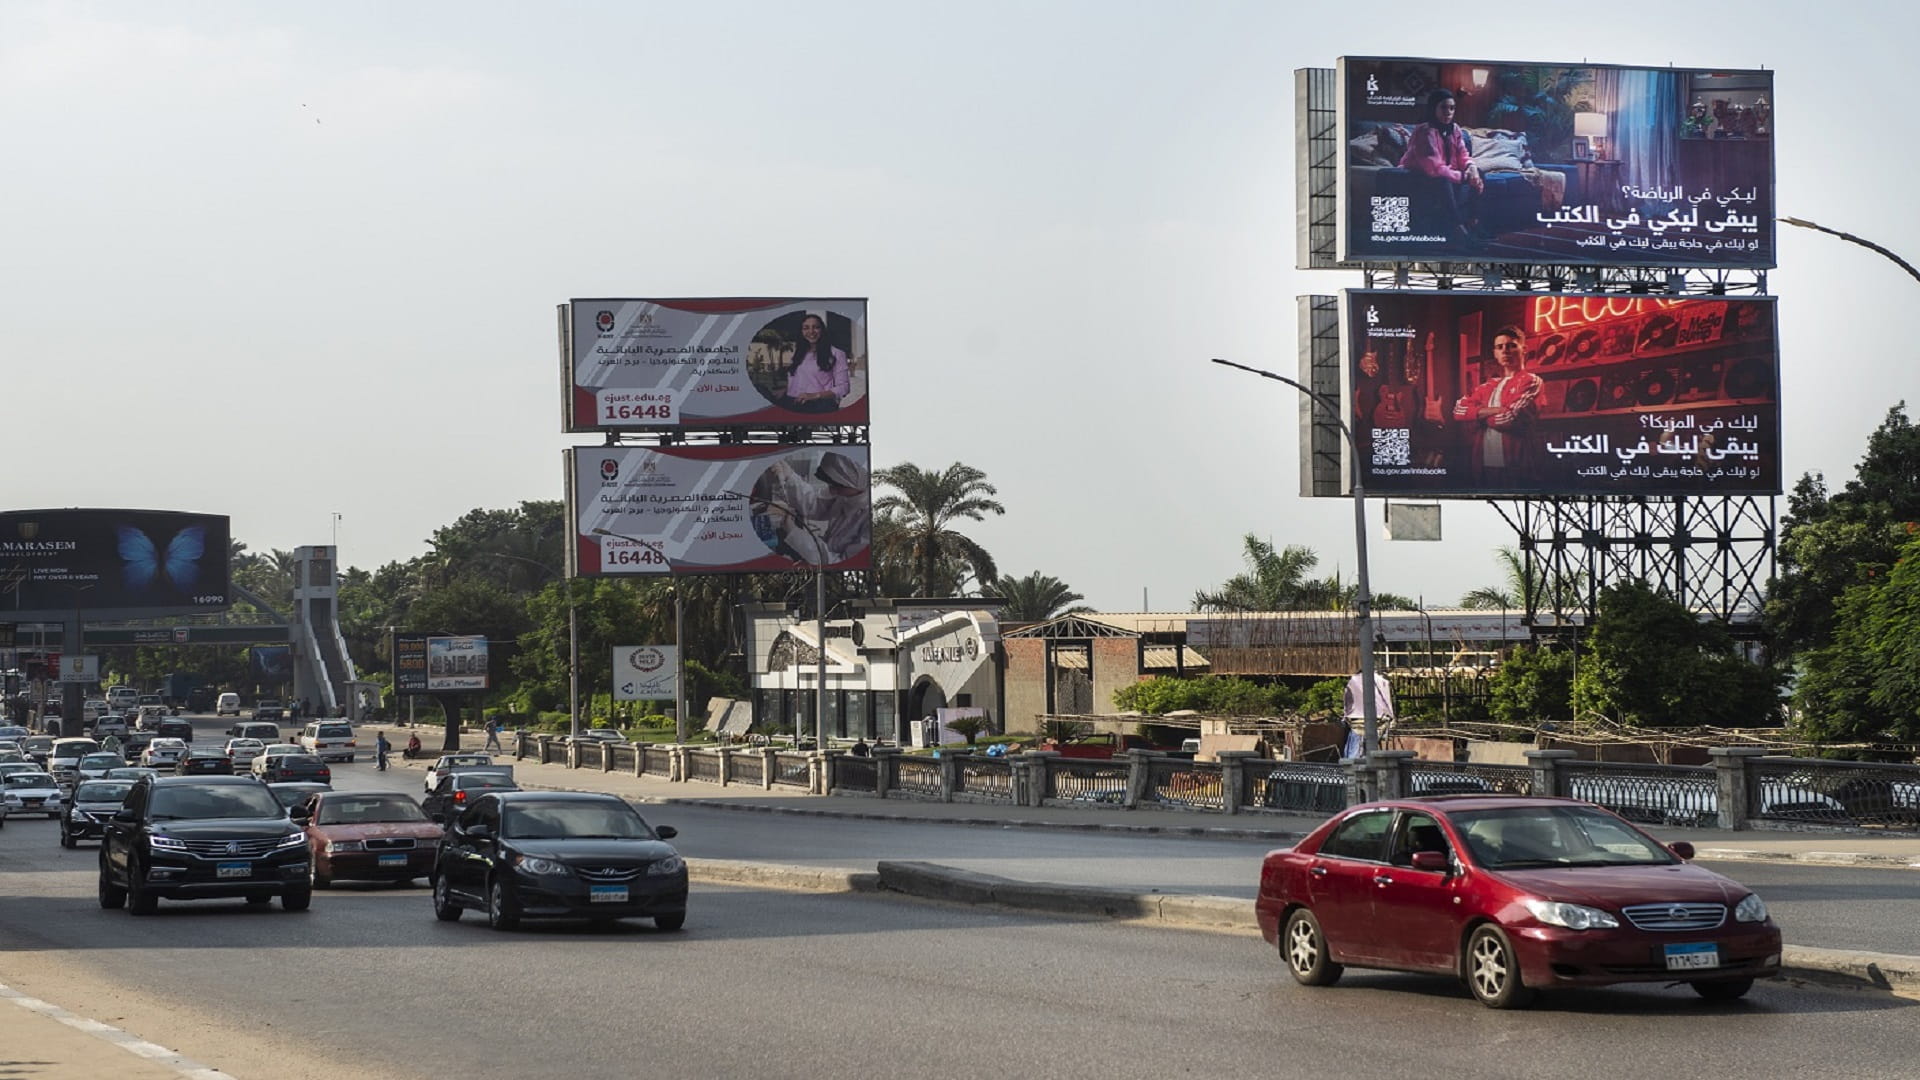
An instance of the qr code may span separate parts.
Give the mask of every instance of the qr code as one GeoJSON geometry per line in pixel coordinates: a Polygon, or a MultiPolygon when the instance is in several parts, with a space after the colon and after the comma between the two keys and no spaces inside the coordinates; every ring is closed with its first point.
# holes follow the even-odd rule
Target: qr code
{"type": "Polygon", "coordinates": [[[1375,196],[1370,198],[1372,218],[1372,233],[1405,233],[1410,231],[1410,196],[1375,196]]]}
{"type": "Polygon", "coordinates": [[[1373,428],[1372,432],[1373,464],[1377,466],[1390,465],[1404,466],[1410,464],[1410,428],[1373,428]]]}

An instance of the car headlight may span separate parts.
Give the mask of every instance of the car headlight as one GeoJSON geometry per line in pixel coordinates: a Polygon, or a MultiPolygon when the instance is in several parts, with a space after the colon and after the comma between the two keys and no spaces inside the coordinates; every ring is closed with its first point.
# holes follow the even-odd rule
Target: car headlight
{"type": "Polygon", "coordinates": [[[1735,907],[1734,916],[1737,922],[1757,923],[1766,921],[1769,916],[1768,908],[1757,894],[1749,894],[1735,907]]]}
{"type": "Polygon", "coordinates": [[[659,860],[649,865],[646,873],[651,876],[663,876],[681,873],[686,870],[686,864],[684,859],[677,855],[671,855],[664,859],[659,860]]]}
{"type": "Polygon", "coordinates": [[[541,876],[567,876],[571,872],[563,863],[545,858],[522,856],[516,861],[516,866],[525,873],[541,876]]]}
{"type": "Polygon", "coordinates": [[[331,852],[357,852],[365,850],[364,841],[329,840],[326,845],[327,849],[331,852]]]}
{"type": "Polygon", "coordinates": [[[17,795],[12,793],[7,793],[4,797],[5,804],[11,806],[18,806],[22,804],[21,798],[17,795]]]}
{"type": "Polygon", "coordinates": [[[1576,930],[1616,928],[1620,925],[1616,917],[1603,910],[1579,905],[1536,899],[1527,899],[1523,904],[1537,920],[1550,925],[1576,930]]]}
{"type": "Polygon", "coordinates": [[[150,847],[156,850],[181,851],[187,850],[187,846],[183,841],[161,834],[154,834],[149,837],[150,847]]]}

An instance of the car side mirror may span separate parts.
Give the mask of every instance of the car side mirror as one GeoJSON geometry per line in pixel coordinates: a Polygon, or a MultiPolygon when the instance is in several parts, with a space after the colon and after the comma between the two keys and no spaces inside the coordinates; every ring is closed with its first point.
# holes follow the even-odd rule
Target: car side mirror
{"type": "Polygon", "coordinates": [[[1411,865],[1412,869],[1428,872],[1447,873],[1451,868],[1451,860],[1447,853],[1432,851],[1418,851],[1411,854],[1411,865]]]}
{"type": "Polygon", "coordinates": [[[678,834],[676,827],[663,825],[655,827],[655,832],[657,837],[663,840],[674,839],[678,834]]]}
{"type": "Polygon", "coordinates": [[[305,824],[311,820],[311,815],[309,811],[303,807],[290,808],[289,815],[290,819],[297,823],[305,824]]]}
{"type": "Polygon", "coordinates": [[[1687,841],[1674,841],[1667,845],[1675,855],[1684,860],[1691,860],[1695,858],[1696,851],[1694,845],[1687,841]]]}

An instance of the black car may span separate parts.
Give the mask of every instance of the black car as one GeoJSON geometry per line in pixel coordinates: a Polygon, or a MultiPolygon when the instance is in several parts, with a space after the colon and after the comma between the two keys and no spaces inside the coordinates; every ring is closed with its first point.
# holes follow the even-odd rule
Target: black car
{"type": "Polygon", "coordinates": [[[308,754],[283,754],[269,757],[266,764],[260,767],[259,779],[271,783],[279,783],[291,781],[304,781],[331,784],[331,768],[319,757],[308,754]]]}
{"type": "Polygon", "coordinates": [[[223,749],[211,747],[192,748],[176,762],[174,769],[175,775],[233,775],[233,760],[223,749]]]}
{"type": "Polygon", "coordinates": [[[105,822],[121,809],[134,781],[97,779],[81,781],[76,787],[61,820],[61,846],[69,849],[76,848],[80,840],[99,839],[103,836],[105,822]]]}
{"type": "Polygon", "coordinates": [[[442,777],[432,790],[422,799],[422,808],[430,820],[444,824],[467,807],[472,799],[489,791],[518,791],[519,787],[508,773],[502,772],[475,771],[450,774],[442,777]]]}
{"type": "Polygon", "coordinates": [[[243,898],[250,904],[265,904],[278,895],[286,911],[304,911],[311,903],[308,844],[301,824],[291,820],[266,787],[250,777],[174,776],[136,781],[123,808],[106,822],[99,864],[98,900],[103,909],[126,907],[135,915],[152,915],[160,899],[243,898]]]}
{"type": "Polygon", "coordinates": [[[685,922],[688,892],[688,865],[666,841],[677,834],[673,827],[652,828],[626,801],[605,793],[511,791],[480,794],[448,824],[432,874],[434,913],[441,921],[455,921],[467,907],[483,910],[494,929],[511,930],[524,918],[582,918],[602,922],[631,917],[651,917],[660,930],[678,930],[685,922]]]}

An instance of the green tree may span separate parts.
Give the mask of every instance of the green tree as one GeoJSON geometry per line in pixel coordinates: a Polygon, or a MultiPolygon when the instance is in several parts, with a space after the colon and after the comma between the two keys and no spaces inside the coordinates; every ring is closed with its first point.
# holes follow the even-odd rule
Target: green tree
{"type": "Polygon", "coordinates": [[[878,470],[873,476],[878,485],[893,489],[874,503],[877,513],[895,516],[899,534],[894,542],[903,548],[915,574],[913,595],[924,597],[958,595],[968,574],[980,585],[992,584],[998,577],[994,559],[981,545],[950,527],[962,520],[984,521],[987,514],[1004,515],[1004,507],[992,497],[998,492],[980,470],[957,462],[942,471],[929,471],[909,463],[878,470]]]}
{"type": "Polygon", "coordinates": [[[1460,602],[1460,607],[1478,610],[1526,610],[1530,597],[1537,611],[1570,612],[1580,609],[1586,580],[1585,573],[1578,573],[1567,579],[1548,582],[1545,574],[1528,564],[1518,549],[1504,546],[1495,551],[1503,579],[1498,585],[1480,587],[1467,593],[1460,602]]]}
{"type": "Polygon", "coordinates": [[[1187,678],[1161,676],[1128,685],[1115,692],[1113,701],[1120,709],[1156,715],[1183,710],[1191,710],[1210,715],[1239,715],[1272,716],[1292,713],[1301,703],[1301,695],[1283,686],[1264,686],[1239,677],[1207,675],[1187,678]]]}
{"type": "Polygon", "coordinates": [[[1702,621],[1675,600],[1642,582],[1630,581],[1607,587],[1599,598],[1574,681],[1573,701],[1577,716],[1593,711],[1627,724],[1650,726],[1752,726],[1773,720],[1779,709],[1779,679],[1773,671],[1752,664],[1738,654],[1725,626],[1716,621],[1702,621]]]}
{"type": "Polygon", "coordinates": [[[1002,618],[1011,621],[1040,622],[1062,616],[1094,611],[1092,607],[1078,602],[1085,598],[1055,577],[1034,571],[1022,577],[1000,576],[994,588],[1006,602],[1002,610],[1002,618]]]}
{"type": "Polygon", "coordinates": [[[1794,692],[1799,731],[1817,742],[1920,742],[1920,528],[1899,549],[1887,573],[1869,572],[1868,580],[1845,590],[1834,614],[1833,643],[1803,653],[1803,674],[1794,692]]]}
{"type": "Polygon", "coordinates": [[[1216,589],[1197,591],[1192,602],[1195,611],[1244,612],[1295,610],[1315,606],[1305,593],[1309,574],[1318,564],[1318,556],[1310,547],[1291,545],[1277,551],[1272,543],[1250,533],[1243,536],[1243,558],[1247,565],[1247,572],[1234,576],[1216,589]]]}
{"type": "Polygon", "coordinates": [[[1572,693],[1575,658],[1573,652],[1520,646],[1505,659],[1489,680],[1489,711],[1493,719],[1504,724],[1533,728],[1545,723],[1565,724],[1573,720],[1572,693]]]}

